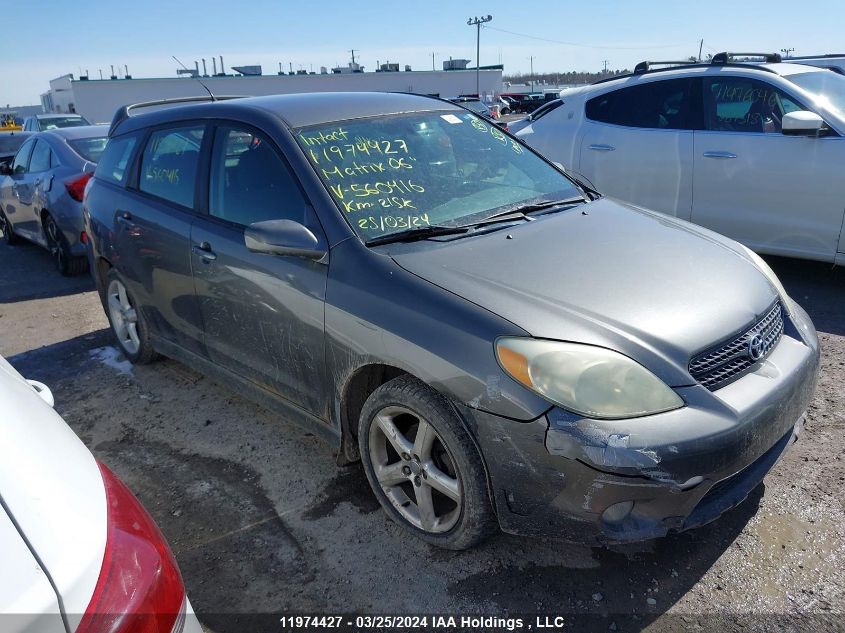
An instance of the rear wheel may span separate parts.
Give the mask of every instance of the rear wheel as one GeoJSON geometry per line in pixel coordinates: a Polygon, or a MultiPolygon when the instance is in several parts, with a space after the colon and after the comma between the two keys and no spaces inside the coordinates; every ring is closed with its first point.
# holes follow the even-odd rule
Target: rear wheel
{"type": "Polygon", "coordinates": [[[44,230],[49,250],[59,272],[64,276],[71,276],[83,273],[87,270],[88,263],[86,258],[72,255],[66,239],[53,218],[49,214],[45,216],[44,230]]]}
{"type": "Polygon", "coordinates": [[[6,244],[11,245],[19,243],[20,239],[14,232],[11,224],[8,220],[4,212],[0,209],[0,231],[2,231],[3,237],[6,244]]]}
{"type": "Polygon", "coordinates": [[[157,355],[150,341],[148,324],[142,312],[137,309],[137,304],[117,272],[111,269],[107,275],[103,301],[112,330],[123,353],[133,364],[146,364],[156,359],[157,355]]]}
{"type": "Polygon", "coordinates": [[[414,535],[428,543],[449,549],[467,549],[481,542],[495,530],[495,521],[487,489],[485,472],[478,451],[448,401],[440,394],[410,376],[401,376],[376,389],[365,404],[359,423],[359,446],[366,475],[380,503],[389,516],[414,535]]]}

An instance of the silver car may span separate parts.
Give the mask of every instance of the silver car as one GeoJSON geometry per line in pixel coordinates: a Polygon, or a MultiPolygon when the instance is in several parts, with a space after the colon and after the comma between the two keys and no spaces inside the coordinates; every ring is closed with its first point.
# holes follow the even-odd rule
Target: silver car
{"type": "Polygon", "coordinates": [[[33,135],[20,148],[10,166],[0,166],[0,229],[6,242],[12,245],[22,237],[48,249],[54,257],[59,272],[64,275],[80,274],[87,270],[87,263],[81,203],[85,187],[107,142],[108,126],[86,126],[52,130],[33,135]]]}

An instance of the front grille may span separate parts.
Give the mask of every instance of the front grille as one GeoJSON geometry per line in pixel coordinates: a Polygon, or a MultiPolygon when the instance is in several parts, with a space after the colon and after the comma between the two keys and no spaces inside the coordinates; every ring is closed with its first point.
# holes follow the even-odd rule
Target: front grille
{"type": "Polygon", "coordinates": [[[719,345],[694,357],[689,364],[689,371],[693,378],[711,391],[715,390],[740,377],[758,362],[766,357],[776,345],[784,331],[783,311],[779,300],[764,317],[746,331],[719,345]]]}

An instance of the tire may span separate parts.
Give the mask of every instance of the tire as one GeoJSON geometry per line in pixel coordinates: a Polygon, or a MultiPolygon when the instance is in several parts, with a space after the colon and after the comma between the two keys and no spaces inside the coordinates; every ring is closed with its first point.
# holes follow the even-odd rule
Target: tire
{"type": "Polygon", "coordinates": [[[448,399],[411,376],[400,376],[377,388],[366,401],[359,420],[358,441],[365,473],[378,500],[390,518],[421,540],[445,549],[464,550],[479,544],[497,529],[488,490],[484,467],[477,449],[448,399]]]}
{"type": "Polygon", "coordinates": [[[15,234],[4,212],[0,209],[0,229],[3,233],[3,239],[7,245],[14,245],[21,242],[21,238],[15,234]]]}
{"type": "Polygon", "coordinates": [[[136,309],[137,304],[119,274],[112,268],[107,273],[105,283],[101,292],[101,299],[113,333],[120,349],[129,361],[135,364],[146,364],[155,360],[158,356],[151,343],[148,323],[142,311],[136,309]]]}
{"type": "Polygon", "coordinates": [[[49,251],[60,274],[64,276],[72,276],[81,274],[87,271],[88,267],[88,263],[87,258],[83,257],[73,256],[70,251],[70,248],[64,235],[51,215],[45,215],[44,229],[49,251]]]}

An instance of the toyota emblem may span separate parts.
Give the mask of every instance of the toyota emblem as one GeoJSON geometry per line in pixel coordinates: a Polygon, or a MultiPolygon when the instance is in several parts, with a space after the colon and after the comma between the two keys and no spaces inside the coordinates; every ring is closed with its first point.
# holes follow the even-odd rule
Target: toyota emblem
{"type": "Polygon", "coordinates": [[[747,352],[749,357],[754,361],[760,360],[764,353],[764,343],[763,338],[759,335],[754,335],[753,337],[749,338],[747,352]]]}

